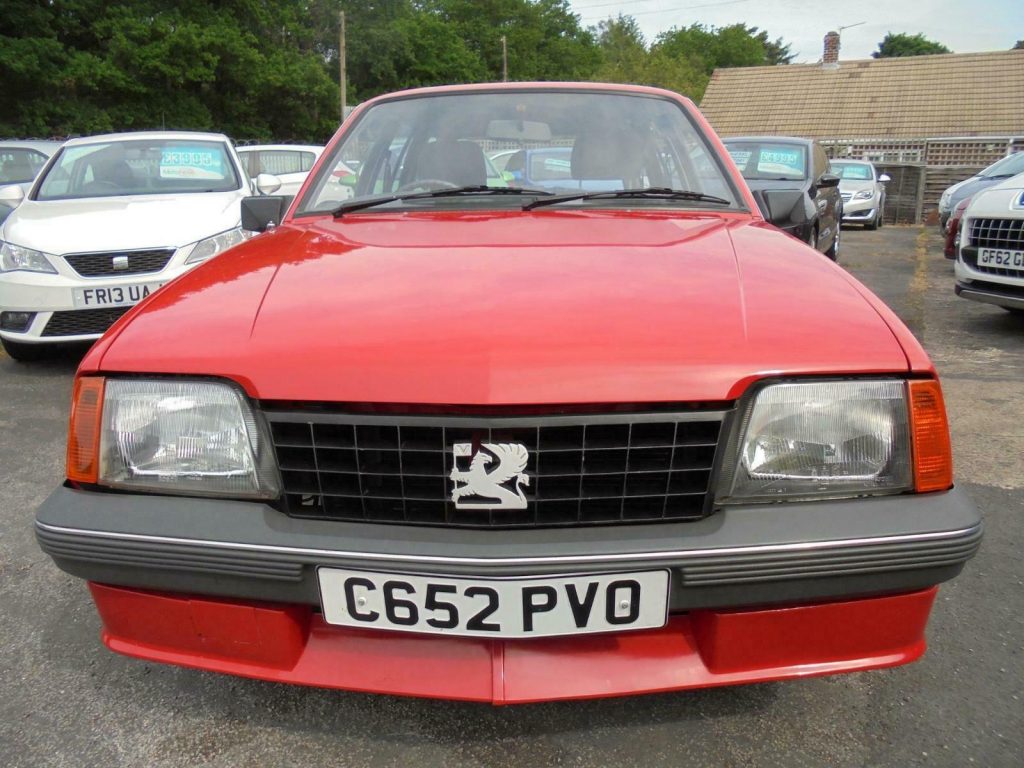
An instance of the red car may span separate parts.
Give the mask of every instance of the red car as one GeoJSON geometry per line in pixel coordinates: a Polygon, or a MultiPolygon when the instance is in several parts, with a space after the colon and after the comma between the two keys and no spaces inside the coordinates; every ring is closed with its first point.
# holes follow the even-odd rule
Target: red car
{"type": "Polygon", "coordinates": [[[959,249],[961,236],[960,227],[963,215],[973,198],[973,196],[968,196],[956,204],[946,224],[945,229],[944,256],[948,259],[955,260],[959,249]]]}
{"type": "Polygon", "coordinates": [[[793,678],[894,666],[918,659],[937,585],[955,576],[980,545],[980,515],[953,482],[946,414],[934,368],[918,342],[889,309],[843,269],[767,223],[723,146],[691,102],[668,91],[623,85],[520,83],[415,90],[369,100],[346,121],[294,201],[264,197],[243,202],[245,226],[267,231],[167,285],[121,319],[85,356],[75,381],[65,482],[36,514],[38,542],[63,570],[89,581],[108,648],[138,658],[277,681],[355,690],[504,703],[607,696],[793,678]],[[486,186],[485,150],[571,146],[565,189],[486,186]],[[331,173],[341,164],[359,171],[352,193],[340,193],[331,173]]]}

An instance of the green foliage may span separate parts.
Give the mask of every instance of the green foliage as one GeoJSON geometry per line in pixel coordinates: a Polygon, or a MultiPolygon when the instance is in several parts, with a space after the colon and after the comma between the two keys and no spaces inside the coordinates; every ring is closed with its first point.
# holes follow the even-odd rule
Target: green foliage
{"type": "Polygon", "coordinates": [[[915,35],[901,34],[896,34],[889,32],[879,44],[877,51],[872,53],[873,58],[905,57],[922,55],[951,53],[950,49],[940,43],[927,39],[920,33],[915,35]]]}
{"type": "Polygon", "coordinates": [[[137,0],[119,5],[103,0],[6,0],[0,27],[0,136],[53,136],[154,128],[215,130],[246,139],[324,141],[337,126],[339,110],[339,10],[346,18],[347,102],[353,104],[378,94],[416,86],[501,80],[503,36],[507,40],[509,80],[601,80],[658,85],[699,99],[715,67],[789,63],[789,46],[752,26],[734,25],[718,29],[697,25],[668,31],[647,45],[634,19],[623,15],[586,30],[567,0],[185,0],[137,0]]]}
{"type": "Polygon", "coordinates": [[[714,70],[721,67],[771,65],[789,63],[793,57],[783,39],[770,40],[767,32],[741,24],[718,28],[697,24],[664,32],[648,48],[634,19],[620,15],[617,19],[610,19],[600,24],[597,29],[602,62],[597,71],[597,79],[655,85],[685,94],[696,100],[700,99],[714,70]]]}
{"type": "Polygon", "coordinates": [[[1016,43],[1012,48],[1011,50],[1017,50],[1024,49],[1024,40],[1020,40],[1016,42],[1016,43]]]}
{"type": "Polygon", "coordinates": [[[55,0],[49,3],[8,0],[6,12],[0,18],[0,102],[8,106],[0,116],[0,135],[62,135],[151,128],[219,130],[241,137],[289,139],[326,138],[337,124],[338,96],[323,60],[315,51],[315,37],[303,25],[302,1],[268,3],[251,0],[220,2],[142,0],[119,6],[96,0],[55,0]]]}

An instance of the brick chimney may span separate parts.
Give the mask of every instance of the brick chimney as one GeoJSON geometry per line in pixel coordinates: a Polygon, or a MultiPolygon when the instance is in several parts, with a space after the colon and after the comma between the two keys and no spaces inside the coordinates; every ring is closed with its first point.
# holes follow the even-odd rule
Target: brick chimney
{"type": "Polygon", "coordinates": [[[822,63],[825,68],[838,68],[840,44],[840,36],[838,32],[834,31],[829,31],[824,38],[824,47],[822,63]]]}

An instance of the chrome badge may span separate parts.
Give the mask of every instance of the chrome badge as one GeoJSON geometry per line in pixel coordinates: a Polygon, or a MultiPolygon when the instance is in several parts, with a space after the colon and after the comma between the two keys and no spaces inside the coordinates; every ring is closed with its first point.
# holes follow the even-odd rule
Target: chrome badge
{"type": "Polygon", "coordinates": [[[125,255],[119,255],[112,258],[112,269],[116,271],[123,271],[129,269],[129,258],[125,255]]]}
{"type": "Polygon", "coordinates": [[[529,454],[525,446],[517,443],[482,443],[474,455],[472,443],[457,443],[453,445],[454,466],[449,476],[455,485],[450,496],[457,509],[527,509],[527,500],[520,486],[529,486],[530,478],[525,472],[529,454]],[[460,469],[460,459],[472,456],[468,470],[460,469]],[[488,466],[496,461],[497,465],[488,470],[488,466]]]}

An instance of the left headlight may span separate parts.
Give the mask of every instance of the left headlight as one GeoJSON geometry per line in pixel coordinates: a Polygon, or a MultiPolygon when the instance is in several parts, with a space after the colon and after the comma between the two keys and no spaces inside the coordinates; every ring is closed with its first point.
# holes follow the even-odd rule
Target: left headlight
{"type": "Polygon", "coordinates": [[[184,263],[191,264],[204,261],[230,248],[243,242],[252,237],[253,233],[239,227],[231,230],[226,231],[197,242],[184,263]]]}
{"type": "Polygon", "coordinates": [[[874,189],[866,189],[865,190],[861,190],[855,193],[853,197],[854,200],[867,200],[873,198],[874,194],[874,189]]]}
{"type": "Polygon", "coordinates": [[[99,462],[97,481],[100,485],[165,493],[258,498],[275,498],[279,493],[279,479],[270,442],[244,395],[229,383],[202,381],[107,379],[103,388],[102,411],[98,439],[99,462]]]}
{"type": "Polygon", "coordinates": [[[23,247],[7,242],[0,242],[0,272],[25,271],[56,274],[57,270],[52,265],[45,254],[37,250],[23,247]]]}
{"type": "Polygon", "coordinates": [[[910,429],[905,382],[894,380],[866,381],[802,382],[771,384],[760,391],[742,419],[735,455],[724,468],[719,501],[769,501],[790,498],[831,498],[903,492],[914,487],[910,429]]]}

